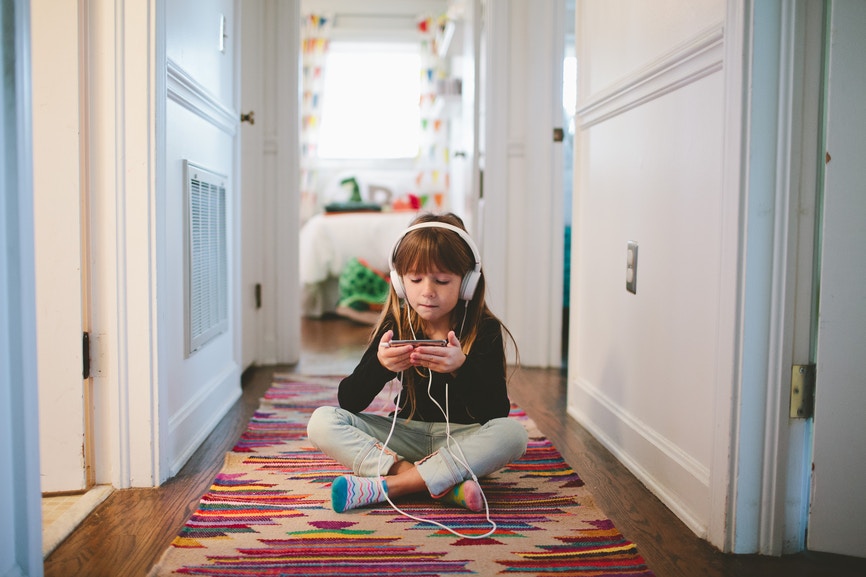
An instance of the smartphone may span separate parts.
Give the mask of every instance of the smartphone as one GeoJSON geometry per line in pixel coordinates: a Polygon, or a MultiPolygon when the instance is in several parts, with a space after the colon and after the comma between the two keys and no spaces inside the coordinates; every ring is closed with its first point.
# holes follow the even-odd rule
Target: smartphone
{"type": "Polygon", "coordinates": [[[418,340],[394,340],[390,341],[390,346],[400,346],[404,345],[423,346],[445,346],[448,344],[448,340],[428,339],[420,339],[418,340]]]}

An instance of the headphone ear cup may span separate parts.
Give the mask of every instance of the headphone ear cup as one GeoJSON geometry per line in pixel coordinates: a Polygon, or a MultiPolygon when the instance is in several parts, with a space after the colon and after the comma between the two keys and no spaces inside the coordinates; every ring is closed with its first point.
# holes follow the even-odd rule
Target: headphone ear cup
{"type": "Polygon", "coordinates": [[[460,298],[467,301],[471,300],[474,296],[478,284],[481,276],[480,271],[473,270],[465,274],[461,285],[460,298]]]}
{"type": "Polygon", "coordinates": [[[402,299],[406,299],[405,290],[403,286],[401,277],[395,269],[390,271],[391,284],[398,298],[402,299]]]}

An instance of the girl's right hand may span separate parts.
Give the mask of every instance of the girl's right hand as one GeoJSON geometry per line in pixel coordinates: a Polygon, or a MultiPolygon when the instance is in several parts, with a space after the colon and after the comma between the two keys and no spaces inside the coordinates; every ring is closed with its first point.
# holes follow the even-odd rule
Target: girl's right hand
{"type": "Polygon", "coordinates": [[[393,338],[393,331],[389,330],[381,337],[377,353],[377,358],[382,366],[392,372],[398,373],[411,367],[410,355],[413,350],[413,345],[407,345],[391,347],[390,343],[393,338]]]}

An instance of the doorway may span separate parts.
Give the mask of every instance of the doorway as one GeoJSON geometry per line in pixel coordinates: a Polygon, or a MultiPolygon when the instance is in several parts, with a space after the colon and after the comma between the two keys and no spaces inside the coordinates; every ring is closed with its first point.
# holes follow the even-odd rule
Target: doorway
{"type": "MultiPolygon", "coordinates": [[[[546,257],[537,278],[547,279],[544,289],[548,305],[542,317],[528,319],[527,335],[545,334],[543,339],[525,337],[520,356],[530,366],[562,366],[563,266],[563,234],[562,147],[553,145],[550,128],[563,125],[562,98],[562,38],[553,45],[554,30],[565,30],[566,0],[546,5],[542,15],[532,10],[533,34],[544,39],[545,51],[541,63],[518,67],[511,66],[503,54],[522,49],[510,44],[509,19],[517,17],[507,5],[485,4],[482,22],[481,0],[452,3],[465,6],[464,17],[479,15],[471,27],[473,36],[464,36],[462,67],[470,67],[466,60],[472,60],[472,74],[464,78],[460,99],[464,118],[471,101],[473,149],[465,149],[466,158],[455,153],[465,151],[452,144],[454,166],[465,163],[463,173],[472,184],[463,204],[468,227],[482,250],[489,286],[497,288],[491,299],[499,315],[514,315],[517,326],[528,308],[520,305],[539,290],[525,274],[520,277],[527,294],[515,289],[513,303],[494,302],[502,298],[509,266],[516,270],[517,261],[535,261],[525,247],[507,259],[504,253],[508,245],[517,242],[506,234],[509,198],[528,185],[508,178],[513,154],[527,154],[543,173],[543,183],[531,180],[532,190],[544,189],[536,226],[551,233],[541,241],[546,257]],[[492,94],[509,94],[507,84],[533,85],[526,73],[543,67],[544,97],[534,90],[535,98],[543,100],[545,130],[533,132],[533,141],[508,146],[509,111],[503,107],[507,98],[493,98],[492,94]],[[559,175],[558,184],[552,182],[551,169],[559,175]],[[482,188],[488,190],[489,198],[481,198],[482,188]]],[[[243,39],[256,45],[242,54],[257,54],[261,78],[273,78],[273,82],[243,83],[242,113],[256,112],[255,125],[242,124],[243,134],[258,132],[256,147],[244,146],[243,179],[254,173],[259,186],[244,185],[245,209],[261,210],[258,229],[245,228],[243,233],[261,236],[245,244],[244,262],[263,261],[259,271],[244,280],[244,318],[259,318],[259,327],[244,331],[244,360],[259,364],[292,361],[298,332],[294,325],[307,315],[302,304],[306,299],[290,295],[304,271],[288,258],[299,254],[300,213],[302,200],[281,192],[282,183],[298,178],[300,153],[289,159],[298,134],[289,130],[289,119],[280,118],[296,94],[298,48],[282,42],[284,36],[276,32],[298,17],[303,3],[243,3],[244,23],[259,32],[252,40],[246,33],[243,39]],[[248,169],[247,152],[251,147],[260,151],[261,171],[248,169]],[[251,246],[261,246],[261,256],[245,252],[251,246]],[[261,99],[247,101],[247,95],[259,90],[261,99]],[[263,315],[253,309],[260,293],[263,315]],[[289,309],[297,303],[297,318],[289,309]],[[298,167],[296,175],[290,171],[291,164],[298,167]],[[251,105],[259,101],[261,113],[251,105]],[[284,225],[299,222],[298,228],[284,225]]],[[[396,234],[391,234],[378,254],[386,255],[396,234]]],[[[515,237],[527,236],[523,229],[515,237]]]]}
{"type": "MultiPolygon", "coordinates": [[[[858,56],[865,47],[866,9],[855,2],[826,3],[816,0],[793,6],[755,4],[752,60],[770,64],[761,74],[753,73],[755,94],[762,94],[765,103],[777,99],[780,111],[770,127],[762,123],[769,117],[754,114],[748,151],[752,162],[779,168],[774,200],[776,220],[750,219],[749,244],[761,239],[773,248],[773,264],[761,268],[774,271],[772,292],[758,318],[781,321],[748,330],[775,345],[760,361],[765,371],[759,386],[750,376],[743,377],[744,403],[766,402],[768,407],[755,417],[740,413],[735,509],[728,519],[732,551],[776,555],[808,550],[865,556],[866,545],[856,523],[863,513],[862,499],[854,490],[866,481],[866,454],[858,442],[866,433],[858,409],[866,404],[866,387],[857,367],[858,352],[866,348],[863,283],[851,282],[851,272],[863,268],[863,256],[857,248],[865,240],[860,222],[865,210],[862,194],[863,168],[853,151],[862,150],[865,117],[854,96],[866,90],[866,69],[858,56]],[[810,366],[816,367],[814,417],[809,419],[807,408],[792,403],[798,385],[792,374],[810,366]]],[[[759,276],[745,290],[764,292],[759,276]]],[[[759,216],[763,209],[749,207],[749,216],[759,216]]]]}
{"type": "Polygon", "coordinates": [[[78,6],[73,3],[62,10],[35,2],[31,12],[32,38],[32,88],[35,113],[33,118],[34,164],[34,206],[36,245],[37,329],[39,354],[42,492],[47,493],[86,491],[94,480],[87,463],[90,452],[87,437],[89,422],[87,407],[89,379],[85,376],[84,337],[87,325],[87,203],[83,177],[84,151],[78,90],[69,91],[68,86],[81,87],[79,26],[68,26],[68,22],[79,22],[78,6]],[[54,96],[61,92],[69,92],[69,98],[59,99],[54,96]],[[61,56],[57,51],[58,44],[65,46],[61,56]]]}
{"type": "Polygon", "coordinates": [[[475,106],[476,37],[473,20],[479,1],[428,0],[402,3],[371,2],[357,5],[320,0],[301,1],[303,28],[300,181],[300,280],[303,288],[302,317],[321,318],[337,315],[368,324],[376,322],[382,301],[367,300],[367,294],[342,294],[338,278],[381,277],[388,278],[388,253],[395,239],[419,212],[455,212],[473,233],[473,208],[477,195],[473,189],[477,168],[475,106]],[[392,135],[381,142],[382,134],[392,135]]]}
{"type": "Polygon", "coordinates": [[[92,380],[89,375],[89,204],[87,196],[85,115],[80,114],[84,107],[83,26],[68,23],[79,23],[83,15],[77,3],[56,6],[37,1],[31,4],[32,58],[33,134],[33,157],[37,340],[41,489],[43,496],[43,555],[47,555],[111,490],[109,486],[96,487],[93,454],[92,380]],[[62,92],[66,98],[56,98],[62,92]]]}
{"type": "Polygon", "coordinates": [[[577,65],[575,47],[575,0],[565,0],[564,9],[563,53],[562,82],[563,143],[562,150],[562,187],[563,199],[562,208],[563,228],[563,269],[562,324],[561,337],[562,371],[567,372],[570,307],[570,279],[572,214],[572,196],[574,180],[574,154],[575,116],[577,101],[577,65]]]}

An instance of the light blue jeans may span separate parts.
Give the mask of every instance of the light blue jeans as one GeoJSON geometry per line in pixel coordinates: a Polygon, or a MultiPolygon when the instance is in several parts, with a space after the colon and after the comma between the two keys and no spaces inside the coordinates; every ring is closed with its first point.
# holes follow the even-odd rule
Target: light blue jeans
{"type": "Polygon", "coordinates": [[[398,418],[393,434],[383,454],[382,449],[392,425],[393,417],[363,413],[355,414],[338,407],[324,406],[315,410],[310,418],[307,429],[309,440],[320,450],[351,470],[356,476],[373,477],[387,474],[392,465],[399,460],[414,462],[432,497],[440,496],[457,484],[472,477],[472,473],[479,478],[499,470],[510,462],[522,457],[526,450],[528,438],[525,428],[516,420],[507,418],[493,419],[484,424],[450,424],[452,441],[448,444],[446,436],[446,424],[402,419],[398,418]]]}

